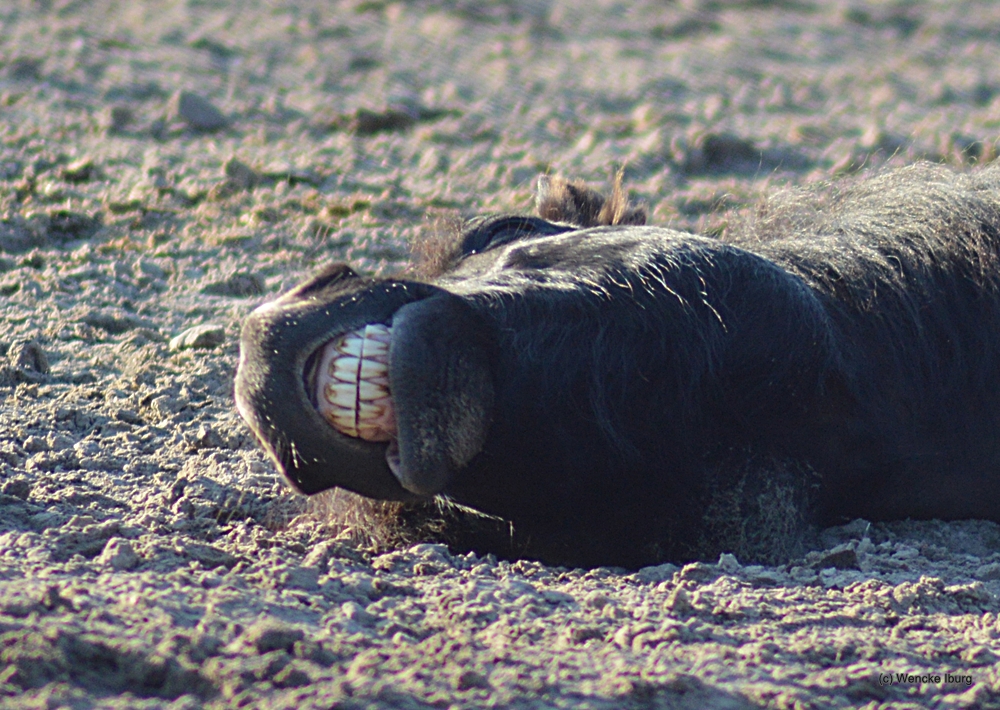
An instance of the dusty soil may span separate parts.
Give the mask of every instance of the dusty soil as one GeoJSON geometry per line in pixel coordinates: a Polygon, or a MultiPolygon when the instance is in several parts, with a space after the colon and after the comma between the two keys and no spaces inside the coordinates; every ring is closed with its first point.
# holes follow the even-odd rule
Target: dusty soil
{"type": "Polygon", "coordinates": [[[529,209],[533,177],[548,170],[601,183],[618,165],[656,223],[717,233],[767,191],[834,180],[921,158],[967,167],[994,157],[1000,119],[1000,4],[989,2],[762,0],[421,2],[282,0],[7,0],[0,5],[0,703],[11,708],[650,707],[1000,707],[1000,526],[985,522],[869,524],[859,520],[826,532],[821,549],[779,567],[746,566],[731,555],[682,568],[573,570],[452,553],[434,544],[375,554],[326,517],[329,498],[310,506],[286,490],[234,412],[231,393],[240,321],[250,310],[328,260],[346,260],[372,273],[405,266],[409,242],[437,219],[480,210],[529,209]]]}

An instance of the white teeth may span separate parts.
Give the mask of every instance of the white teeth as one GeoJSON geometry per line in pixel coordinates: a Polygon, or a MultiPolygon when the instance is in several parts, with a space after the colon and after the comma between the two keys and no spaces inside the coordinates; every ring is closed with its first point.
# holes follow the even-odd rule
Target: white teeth
{"type": "Polygon", "coordinates": [[[332,359],[328,368],[328,372],[334,377],[346,381],[352,382],[356,380],[359,368],[364,361],[358,358],[345,355],[332,359]]]}
{"type": "Polygon", "coordinates": [[[337,337],[326,345],[320,354],[319,376],[316,385],[319,412],[339,431],[345,435],[372,441],[390,441],[395,435],[396,429],[388,376],[388,356],[392,330],[383,324],[369,324],[364,327],[337,337]]]}
{"type": "Polygon", "coordinates": [[[359,402],[358,407],[358,417],[365,420],[377,418],[383,414],[385,410],[385,406],[381,404],[375,404],[371,403],[359,402]]]}
{"type": "Polygon", "coordinates": [[[361,378],[373,381],[380,378],[386,378],[387,368],[387,364],[377,361],[368,358],[368,351],[366,344],[365,353],[366,359],[360,361],[360,370],[354,370],[361,378]]]}
{"type": "Polygon", "coordinates": [[[360,358],[363,350],[364,339],[353,334],[345,337],[335,345],[336,350],[342,354],[349,355],[356,358],[360,358]]]}
{"type": "Polygon", "coordinates": [[[365,380],[359,380],[357,388],[357,398],[359,402],[359,412],[360,410],[361,402],[376,400],[388,395],[388,390],[385,388],[365,380]]]}
{"type": "Polygon", "coordinates": [[[330,382],[325,385],[323,394],[326,401],[333,405],[353,410],[357,397],[357,387],[354,383],[330,382]]]}
{"type": "Polygon", "coordinates": [[[366,357],[369,357],[377,355],[385,355],[388,351],[388,345],[379,340],[371,339],[365,339],[364,344],[364,353],[366,357]]]}
{"type": "Polygon", "coordinates": [[[375,340],[387,344],[391,341],[391,329],[387,326],[378,323],[365,326],[364,337],[369,340],[375,340]]]}

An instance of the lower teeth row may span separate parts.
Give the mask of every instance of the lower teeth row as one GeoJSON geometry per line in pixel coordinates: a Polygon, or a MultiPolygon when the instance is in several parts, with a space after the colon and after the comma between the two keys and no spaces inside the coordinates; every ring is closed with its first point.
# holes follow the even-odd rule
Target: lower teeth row
{"type": "Polygon", "coordinates": [[[345,435],[371,441],[388,441],[394,437],[396,430],[388,378],[388,359],[391,329],[384,324],[369,324],[363,328],[343,334],[328,343],[322,350],[316,397],[320,414],[336,429],[345,435]]]}

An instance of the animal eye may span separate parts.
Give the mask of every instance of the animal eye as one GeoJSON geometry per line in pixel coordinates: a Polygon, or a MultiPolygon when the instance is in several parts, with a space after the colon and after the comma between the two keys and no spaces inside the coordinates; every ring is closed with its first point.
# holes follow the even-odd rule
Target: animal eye
{"type": "Polygon", "coordinates": [[[490,215],[469,220],[466,224],[462,239],[462,254],[467,255],[479,253],[526,237],[543,236],[559,234],[573,229],[564,225],[557,225],[536,217],[512,215],[490,215]]]}

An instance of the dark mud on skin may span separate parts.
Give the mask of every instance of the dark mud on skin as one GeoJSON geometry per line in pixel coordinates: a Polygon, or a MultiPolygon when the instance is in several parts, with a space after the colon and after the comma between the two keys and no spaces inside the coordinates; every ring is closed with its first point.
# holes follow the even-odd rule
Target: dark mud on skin
{"type": "Polygon", "coordinates": [[[231,399],[240,323],[253,308],[335,259],[383,274],[405,268],[409,240],[458,213],[529,209],[533,178],[546,170],[601,184],[617,164],[653,223],[717,234],[769,191],[826,181],[922,158],[963,166],[994,157],[1000,110],[1000,9],[992,3],[701,2],[577,5],[570,3],[241,3],[117,3],[96,0],[73,3],[6,3],[0,10],[0,343],[5,361],[0,378],[0,704],[14,708],[387,707],[990,707],[1000,704],[998,593],[1000,589],[1000,527],[983,522],[851,524],[825,533],[818,550],[773,567],[746,565],[732,555],[682,568],[573,570],[452,553],[423,544],[376,555],[330,519],[337,495],[306,503],[287,491],[238,418],[231,399]]]}

